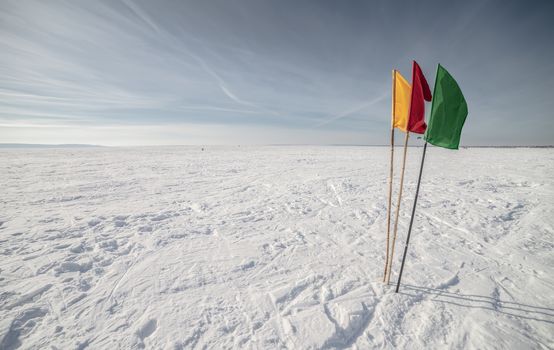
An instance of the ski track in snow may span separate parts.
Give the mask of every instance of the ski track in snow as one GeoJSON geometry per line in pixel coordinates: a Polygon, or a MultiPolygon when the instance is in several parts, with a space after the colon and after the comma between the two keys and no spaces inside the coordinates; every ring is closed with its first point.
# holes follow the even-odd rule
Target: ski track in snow
{"type": "MultiPolygon", "coordinates": [[[[456,152],[434,148],[429,149],[401,293],[381,283],[384,260],[388,149],[380,147],[265,147],[184,147],[5,150],[0,151],[1,194],[0,233],[0,349],[33,348],[72,349],[124,348],[181,349],[205,348],[284,349],[524,349],[554,348],[554,257],[554,189],[551,175],[554,171],[554,151],[550,149],[463,149],[456,152]]],[[[411,209],[421,149],[410,147],[392,281],[396,281],[411,209]]]]}

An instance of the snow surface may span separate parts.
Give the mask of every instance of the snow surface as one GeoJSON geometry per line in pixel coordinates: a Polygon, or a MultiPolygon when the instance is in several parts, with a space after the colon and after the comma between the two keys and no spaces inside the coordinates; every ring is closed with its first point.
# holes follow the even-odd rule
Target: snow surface
{"type": "MultiPolygon", "coordinates": [[[[0,348],[103,349],[189,349],[193,348],[298,349],[382,348],[387,349],[546,349],[554,347],[554,238],[554,149],[462,149],[457,151],[429,148],[401,294],[382,284],[385,239],[387,182],[389,150],[385,147],[291,147],[194,147],[1,150],[0,155],[1,192],[0,235],[0,348]]],[[[422,148],[410,148],[393,279],[397,278],[422,148]]]]}

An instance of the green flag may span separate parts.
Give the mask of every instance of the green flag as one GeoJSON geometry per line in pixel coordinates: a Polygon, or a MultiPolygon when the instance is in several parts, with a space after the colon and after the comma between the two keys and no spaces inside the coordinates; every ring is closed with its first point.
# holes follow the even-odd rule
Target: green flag
{"type": "Polygon", "coordinates": [[[468,113],[467,104],[463,95],[457,83],[449,73],[439,64],[437,70],[430,117],[425,135],[425,140],[433,145],[451,149],[458,149],[462,129],[468,113]]]}

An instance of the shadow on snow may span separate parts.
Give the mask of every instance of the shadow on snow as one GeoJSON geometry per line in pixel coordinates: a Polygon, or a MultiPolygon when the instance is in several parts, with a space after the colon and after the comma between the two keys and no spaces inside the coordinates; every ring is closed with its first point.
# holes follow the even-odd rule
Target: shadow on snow
{"type": "Polygon", "coordinates": [[[488,296],[455,293],[446,291],[442,289],[435,289],[426,287],[422,287],[410,285],[403,285],[403,289],[399,293],[407,296],[416,297],[427,294],[434,297],[427,300],[438,302],[470,308],[477,308],[494,311],[511,316],[525,319],[554,324],[554,309],[530,305],[514,302],[504,301],[488,296]]]}

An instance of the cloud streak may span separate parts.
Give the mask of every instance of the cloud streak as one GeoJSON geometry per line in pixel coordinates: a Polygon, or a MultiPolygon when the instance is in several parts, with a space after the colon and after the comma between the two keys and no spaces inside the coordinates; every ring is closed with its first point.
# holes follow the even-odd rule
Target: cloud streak
{"type": "Polygon", "coordinates": [[[319,128],[321,127],[337,121],[341,119],[346,118],[350,116],[360,112],[374,105],[383,101],[388,97],[390,97],[390,94],[386,93],[382,95],[372,99],[370,101],[354,106],[349,109],[342,112],[335,116],[325,120],[315,125],[314,124],[314,128],[319,128]]]}
{"type": "Polygon", "coordinates": [[[238,104],[256,109],[261,111],[271,113],[269,114],[279,115],[279,113],[272,111],[248,101],[243,100],[235,95],[235,93],[231,92],[227,86],[228,84],[206,63],[203,59],[198,56],[188,53],[192,57],[193,57],[206,72],[216,80],[219,87],[224,94],[230,99],[238,104]]]}

